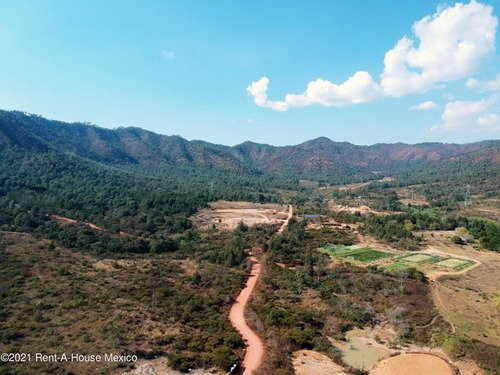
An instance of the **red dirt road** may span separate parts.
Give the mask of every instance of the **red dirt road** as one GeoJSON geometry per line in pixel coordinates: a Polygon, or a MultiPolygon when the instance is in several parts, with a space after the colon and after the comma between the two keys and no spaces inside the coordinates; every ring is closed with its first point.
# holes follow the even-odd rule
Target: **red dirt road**
{"type": "MultiPolygon", "coordinates": [[[[229,318],[232,324],[242,336],[246,346],[246,352],[242,363],[235,375],[249,375],[260,366],[264,353],[264,349],[262,341],[252,329],[247,325],[244,314],[245,307],[254,289],[260,274],[261,266],[258,260],[254,255],[250,254],[250,259],[252,263],[252,267],[250,275],[245,286],[236,299],[231,308],[229,318]]],[[[282,233],[287,226],[290,220],[293,216],[293,207],[289,204],[289,212],[286,220],[280,228],[277,233],[282,233]]]]}
{"type": "Polygon", "coordinates": [[[244,313],[245,307],[254,289],[259,276],[261,267],[256,257],[251,256],[252,266],[251,273],[243,290],[242,290],[231,308],[229,317],[232,324],[239,332],[243,337],[246,347],[246,354],[240,368],[236,373],[238,375],[249,375],[260,366],[264,352],[263,344],[259,337],[255,333],[247,324],[245,320],[244,313]]]}

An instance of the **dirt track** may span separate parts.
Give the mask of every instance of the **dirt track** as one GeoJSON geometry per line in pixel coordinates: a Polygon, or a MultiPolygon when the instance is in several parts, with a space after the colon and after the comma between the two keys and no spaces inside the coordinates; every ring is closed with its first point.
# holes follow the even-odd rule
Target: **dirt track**
{"type": "Polygon", "coordinates": [[[286,227],[287,227],[290,220],[293,216],[293,206],[291,205],[289,205],[289,210],[288,215],[286,220],[280,228],[277,233],[279,234],[283,232],[286,227]]]}
{"type": "Polygon", "coordinates": [[[232,324],[240,333],[245,341],[246,349],[245,357],[238,372],[236,374],[240,375],[245,374],[250,374],[259,367],[264,353],[263,344],[259,337],[255,333],[247,324],[245,320],[244,311],[252,292],[254,289],[259,276],[261,267],[256,257],[252,256],[249,258],[252,262],[252,268],[251,273],[244,288],[239,294],[230,311],[229,317],[232,324]]]}
{"type": "MultiPolygon", "coordinates": [[[[250,275],[245,286],[236,299],[230,311],[229,318],[232,324],[240,333],[245,341],[246,349],[246,353],[243,361],[239,369],[236,373],[238,375],[249,375],[260,366],[264,353],[264,349],[262,341],[257,335],[247,324],[245,319],[244,312],[246,306],[254,289],[260,274],[261,266],[256,256],[251,255],[250,259],[252,263],[252,267],[250,275]]],[[[286,220],[280,228],[277,233],[282,233],[293,216],[293,207],[289,204],[289,212],[286,220]]]]}

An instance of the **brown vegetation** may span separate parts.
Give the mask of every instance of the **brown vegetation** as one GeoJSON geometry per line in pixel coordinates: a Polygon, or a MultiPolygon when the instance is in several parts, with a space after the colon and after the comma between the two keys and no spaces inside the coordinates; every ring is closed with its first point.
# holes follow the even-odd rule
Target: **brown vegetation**
{"type": "MultiPolygon", "coordinates": [[[[184,371],[188,368],[217,366],[225,369],[238,358],[233,352],[242,346],[241,339],[226,317],[230,304],[245,277],[245,271],[207,261],[208,257],[218,258],[236,237],[222,232],[217,238],[208,239],[209,246],[201,238],[197,238],[197,248],[186,243],[195,262],[178,263],[184,256],[182,248],[175,254],[121,254],[119,259],[114,257],[102,258],[57,246],[46,240],[39,240],[27,234],[0,232],[0,294],[2,298],[0,309],[0,351],[55,354],[68,353],[95,354],[113,353],[120,354],[136,354],[142,360],[159,355],[168,355],[171,366],[184,371]],[[196,265],[194,272],[186,272],[182,266],[190,270],[196,265]]],[[[53,363],[4,363],[2,370],[4,374],[93,374],[96,370],[96,363],[81,362],[53,363]]],[[[101,362],[97,366],[102,373],[119,374],[134,367],[135,363],[121,362],[101,362]]],[[[232,243],[234,251],[243,251],[246,242],[243,238],[240,245],[232,243]]]]}

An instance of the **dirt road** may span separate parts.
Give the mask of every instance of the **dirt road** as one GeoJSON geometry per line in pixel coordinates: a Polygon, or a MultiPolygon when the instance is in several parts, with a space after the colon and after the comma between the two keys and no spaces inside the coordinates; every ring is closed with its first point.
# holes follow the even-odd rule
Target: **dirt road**
{"type": "MultiPolygon", "coordinates": [[[[252,263],[252,267],[250,275],[245,286],[236,299],[230,311],[229,318],[232,324],[239,332],[242,336],[246,346],[246,353],[243,361],[239,369],[235,374],[238,375],[249,375],[260,366],[264,353],[264,349],[262,341],[257,335],[247,324],[245,319],[244,312],[246,306],[254,289],[260,274],[261,266],[258,259],[254,255],[250,254],[250,259],[252,263]]],[[[286,220],[280,228],[277,233],[282,233],[293,216],[293,207],[289,204],[289,212],[286,220]]]]}
{"type": "Polygon", "coordinates": [[[293,216],[293,206],[291,205],[289,205],[289,209],[288,216],[286,220],[280,228],[277,233],[279,234],[283,232],[286,227],[287,227],[290,220],[293,216]]]}
{"type": "Polygon", "coordinates": [[[260,273],[260,264],[255,256],[251,256],[252,266],[251,273],[244,288],[239,294],[230,311],[229,317],[232,324],[239,332],[243,337],[246,347],[246,353],[239,370],[235,374],[242,375],[249,375],[260,366],[264,352],[263,344],[259,337],[255,333],[247,324],[245,320],[244,311],[251,294],[254,289],[260,273]]]}

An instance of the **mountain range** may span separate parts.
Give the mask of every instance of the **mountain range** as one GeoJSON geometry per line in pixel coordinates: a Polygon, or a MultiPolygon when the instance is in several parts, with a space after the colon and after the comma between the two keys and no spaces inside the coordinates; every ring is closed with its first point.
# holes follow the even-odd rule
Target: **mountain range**
{"type": "Polygon", "coordinates": [[[190,141],[178,136],[161,135],[137,127],[119,128],[113,130],[83,123],[68,123],[52,120],[18,111],[0,111],[0,148],[5,149],[11,148],[31,153],[55,152],[67,155],[76,155],[88,160],[114,166],[154,169],[165,167],[187,166],[235,171],[242,170],[259,173],[278,174],[295,178],[334,182],[349,180],[371,179],[381,174],[388,175],[414,169],[418,171],[448,164],[497,166],[500,162],[500,140],[491,140],[466,144],[423,143],[413,145],[400,143],[360,146],[345,142],[336,142],[324,137],[317,138],[297,145],[280,147],[248,141],[232,147],[196,140],[190,141]]]}

